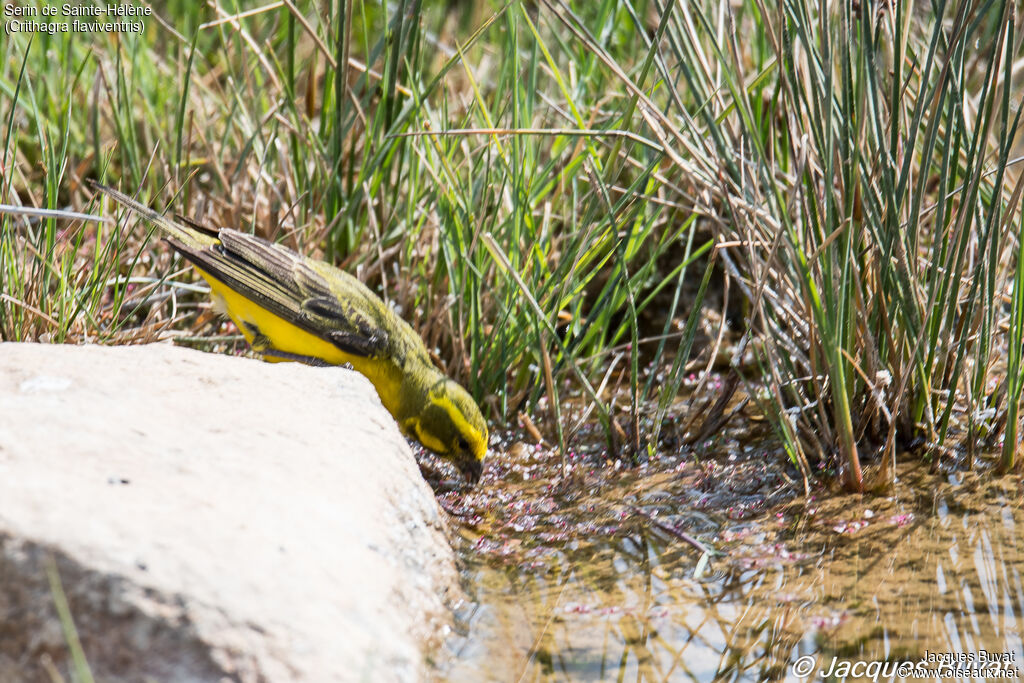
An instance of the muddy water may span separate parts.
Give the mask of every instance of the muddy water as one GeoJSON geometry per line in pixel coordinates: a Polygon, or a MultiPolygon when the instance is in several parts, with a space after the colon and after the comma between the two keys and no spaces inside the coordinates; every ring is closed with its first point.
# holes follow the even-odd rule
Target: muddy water
{"type": "Polygon", "coordinates": [[[580,454],[564,474],[548,451],[517,447],[491,469],[482,487],[467,497],[449,493],[442,502],[462,524],[466,584],[474,600],[460,613],[460,629],[438,661],[440,678],[453,681],[646,680],[660,681],[893,679],[896,662],[909,661],[928,680],[994,680],[997,668],[1015,680],[1024,674],[1024,592],[1020,479],[965,473],[930,474],[924,466],[902,466],[897,484],[887,496],[826,495],[820,500],[799,498],[793,471],[769,463],[768,453],[733,446],[729,457],[659,459],[642,469],[617,469],[580,454]],[[1010,667],[981,662],[982,652],[1011,658],[1010,667]],[[937,669],[941,657],[972,660],[947,670],[937,669]]]}

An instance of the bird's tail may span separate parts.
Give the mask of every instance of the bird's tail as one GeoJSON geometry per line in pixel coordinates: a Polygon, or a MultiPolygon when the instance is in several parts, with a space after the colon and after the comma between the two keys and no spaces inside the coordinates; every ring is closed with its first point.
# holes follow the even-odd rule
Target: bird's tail
{"type": "Polygon", "coordinates": [[[88,179],[90,187],[105,194],[118,203],[128,208],[156,226],[171,240],[193,248],[201,248],[210,246],[218,243],[216,232],[202,227],[191,221],[179,222],[166,217],[122,192],[88,179]]]}

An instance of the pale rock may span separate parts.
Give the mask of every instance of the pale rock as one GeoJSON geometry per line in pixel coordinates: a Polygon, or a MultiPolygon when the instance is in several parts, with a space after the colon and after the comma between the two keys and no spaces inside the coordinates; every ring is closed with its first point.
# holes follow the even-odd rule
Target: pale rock
{"type": "Polygon", "coordinates": [[[56,612],[46,567],[55,565],[89,664],[98,681],[360,681],[417,680],[430,673],[428,659],[451,625],[450,607],[459,597],[456,569],[439,507],[397,428],[365,378],[344,368],[313,368],[294,363],[274,364],[159,345],[126,347],[68,346],[4,343],[0,345],[0,681],[49,681],[48,665],[69,677],[68,641],[56,612]]]}

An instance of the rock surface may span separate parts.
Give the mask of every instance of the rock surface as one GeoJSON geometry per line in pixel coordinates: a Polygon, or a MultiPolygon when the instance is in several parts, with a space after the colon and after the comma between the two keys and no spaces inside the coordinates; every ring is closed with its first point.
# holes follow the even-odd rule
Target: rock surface
{"type": "Polygon", "coordinates": [[[48,666],[69,675],[69,642],[57,613],[47,567],[55,566],[92,673],[100,681],[258,681],[417,680],[425,673],[425,655],[451,623],[448,601],[457,598],[457,576],[437,504],[395,424],[364,377],[343,368],[313,368],[293,363],[271,364],[160,345],[108,348],[0,343],[0,681],[49,681],[48,666]]]}

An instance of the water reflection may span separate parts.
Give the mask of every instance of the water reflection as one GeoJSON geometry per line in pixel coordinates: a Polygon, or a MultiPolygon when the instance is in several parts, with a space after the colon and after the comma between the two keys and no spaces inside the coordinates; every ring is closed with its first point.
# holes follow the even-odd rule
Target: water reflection
{"type": "Polygon", "coordinates": [[[607,467],[574,474],[554,487],[519,475],[513,462],[497,476],[507,478],[496,491],[448,505],[465,520],[465,573],[475,601],[463,610],[461,633],[451,641],[438,675],[449,681],[672,680],[685,681],[824,680],[836,662],[919,660],[928,653],[981,657],[981,652],[1009,655],[1024,670],[1020,617],[1024,610],[1020,541],[1021,491],[1019,478],[994,479],[969,473],[947,480],[920,467],[904,468],[890,497],[835,496],[821,501],[786,500],[795,488],[785,486],[785,473],[766,470],[761,457],[709,469],[707,464],[663,462],[646,472],[617,472],[607,467]],[[794,676],[791,665],[806,654],[814,658],[813,672],[807,679],[794,676]],[[719,558],[700,551],[701,540],[729,554],[719,558]]]}

